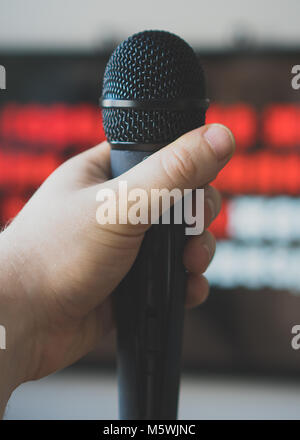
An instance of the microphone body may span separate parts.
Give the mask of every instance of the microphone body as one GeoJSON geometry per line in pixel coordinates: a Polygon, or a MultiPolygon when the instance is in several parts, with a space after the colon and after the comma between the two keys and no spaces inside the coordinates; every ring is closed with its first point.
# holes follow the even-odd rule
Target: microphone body
{"type": "MultiPolygon", "coordinates": [[[[151,420],[176,419],[177,412],[180,371],[181,343],[183,326],[185,293],[185,271],[182,261],[182,257],[185,239],[183,224],[154,224],[145,235],[136,261],[128,274],[115,291],[113,299],[117,326],[117,333],[119,384],[119,410],[121,419],[151,420]]],[[[116,177],[134,166],[148,156],[150,152],[111,149],[111,156],[112,177],[116,177]]]]}
{"type": "MultiPolygon", "coordinates": [[[[117,327],[119,399],[120,418],[132,420],[175,420],[177,416],[180,374],[180,366],[184,313],[186,274],[182,259],[185,240],[185,224],[174,224],[173,208],[170,208],[170,224],[153,224],[146,233],[134,265],[113,294],[113,298],[117,327]]],[[[184,133],[204,124],[207,101],[205,97],[203,72],[193,51],[185,42],[175,35],[161,31],[146,31],[134,35],[120,45],[111,56],[105,71],[102,100],[104,129],[108,140],[111,144],[111,163],[112,177],[117,177],[184,133]]]]}

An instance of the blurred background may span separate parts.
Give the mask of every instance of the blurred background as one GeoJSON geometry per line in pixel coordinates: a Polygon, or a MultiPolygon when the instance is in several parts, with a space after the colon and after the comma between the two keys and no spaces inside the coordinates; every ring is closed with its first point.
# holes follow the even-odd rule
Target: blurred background
{"type": "MultiPolygon", "coordinates": [[[[207,273],[212,287],[210,296],[204,305],[186,314],[183,354],[183,377],[179,417],[193,419],[268,419],[300,418],[300,351],[292,348],[292,327],[300,322],[300,92],[291,88],[292,66],[300,63],[300,2],[296,0],[209,1],[189,0],[182,2],[172,0],[144,2],[140,1],[62,0],[0,0],[0,64],[6,68],[6,90],[0,90],[0,224],[2,228],[16,214],[43,180],[64,160],[104,139],[98,102],[105,63],[116,45],[131,34],[146,29],[163,29],[176,33],[190,43],[199,56],[206,74],[208,95],[212,101],[206,121],[224,123],[232,129],[237,139],[237,155],[213,184],[224,193],[223,211],[211,228],[219,240],[215,259],[207,273]]],[[[69,418],[96,419],[117,417],[115,334],[74,366],[42,380],[21,386],[12,396],[5,415],[6,419],[48,419],[69,418]]]]}

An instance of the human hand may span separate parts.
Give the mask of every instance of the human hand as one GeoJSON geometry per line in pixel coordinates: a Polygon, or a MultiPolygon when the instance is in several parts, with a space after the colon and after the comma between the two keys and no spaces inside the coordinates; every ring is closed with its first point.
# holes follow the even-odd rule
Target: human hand
{"type": "MultiPolygon", "coordinates": [[[[1,353],[2,376],[6,378],[7,388],[4,394],[8,396],[14,388],[24,381],[40,378],[73,363],[93,348],[114,325],[110,294],[130,269],[136,257],[145,232],[150,225],[133,224],[99,225],[96,220],[97,201],[96,194],[102,188],[117,189],[118,182],[126,180],[129,190],[138,187],[150,192],[151,188],[163,189],[205,187],[205,229],[218,214],[221,205],[220,196],[216,189],[208,185],[232,156],[234,149],[234,138],[229,130],[217,124],[211,124],[187,133],[168,146],[157,152],[118,178],[110,180],[110,148],[107,141],[80,154],[61,165],[42,185],[12,222],[0,236],[0,323],[7,328],[7,350],[1,353]]],[[[186,307],[192,307],[201,303],[208,296],[208,283],[203,275],[215,252],[215,238],[207,231],[199,236],[191,236],[184,250],[183,261],[188,272],[186,307]]]]}

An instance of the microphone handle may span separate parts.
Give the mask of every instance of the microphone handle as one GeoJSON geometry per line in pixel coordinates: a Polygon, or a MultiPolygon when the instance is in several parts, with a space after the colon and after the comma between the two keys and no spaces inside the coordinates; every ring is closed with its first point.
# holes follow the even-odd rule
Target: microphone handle
{"type": "MultiPolygon", "coordinates": [[[[186,274],[182,260],[185,238],[184,224],[153,224],[146,233],[136,260],[130,271],[113,293],[113,299],[117,328],[118,362],[119,409],[121,420],[175,420],[177,416],[180,376],[180,364],[184,315],[185,285],[186,274]]],[[[111,162],[112,176],[117,177],[150,155],[147,151],[131,151],[111,149],[111,162]]],[[[174,221],[171,207],[170,221],[174,221]]]]}

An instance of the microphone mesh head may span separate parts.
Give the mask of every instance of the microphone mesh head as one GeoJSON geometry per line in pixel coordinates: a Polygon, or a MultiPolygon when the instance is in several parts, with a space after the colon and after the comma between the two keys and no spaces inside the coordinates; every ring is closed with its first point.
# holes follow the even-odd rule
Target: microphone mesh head
{"type": "MultiPolygon", "coordinates": [[[[173,34],[163,31],[144,31],[130,37],[119,45],[110,57],[104,75],[102,99],[150,100],[205,99],[205,85],[203,71],[193,50],[185,41],[173,34]]],[[[152,143],[157,144],[170,142],[186,132],[196,128],[205,123],[205,109],[170,110],[166,109],[152,110],[125,108],[103,108],[102,112],[104,129],[109,142],[152,143]]]]}

